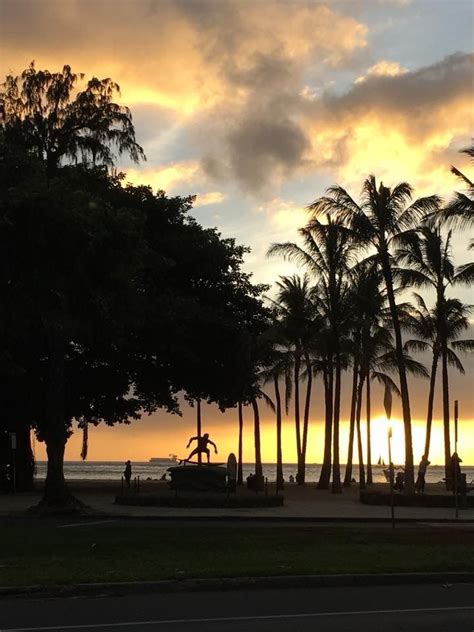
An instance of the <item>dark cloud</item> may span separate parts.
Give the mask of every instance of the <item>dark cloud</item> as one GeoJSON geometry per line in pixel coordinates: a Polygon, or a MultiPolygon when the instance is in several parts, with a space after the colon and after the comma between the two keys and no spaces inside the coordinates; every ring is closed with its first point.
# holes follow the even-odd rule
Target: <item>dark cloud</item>
{"type": "Polygon", "coordinates": [[[259,192],[274,176],[283,175],[289,175],[297,167],[301,166],[305,150],[309,148],[309,143],[300,127],[288,118],[274,121],[272,117],[250,116],[241,120],[237,127],[230,132],[227,138],[230,164],[233,172],[243,187],[253,192],[259,192]]]}
{"type": "MultiPolygon", "coordinates": [[[[392,114],[403,119],[403,125],[417,135],[429,130],[439,122],[438,115],[440,110],[448,110],[446,114],[449,118],[449,105],[460,98],[472,97],[474,61],[474,54],[455,53],[435,64],[395,76],[368,76],[364,82],[354,85],[351,90],[341,96],[326,95],[320,102],[314,104],[315,114],[319,116],[323,107],[326,116],[337,119],[344,118],[348,115],[352,118],[357,118],[361,113],[365,115],[371,112],[381,117],[385,114],[392,114]]],[[[453,109],[452,116],[457,116],[453,109]]],[[[469,126],[468,120],[465,127],[469,126]]]]}

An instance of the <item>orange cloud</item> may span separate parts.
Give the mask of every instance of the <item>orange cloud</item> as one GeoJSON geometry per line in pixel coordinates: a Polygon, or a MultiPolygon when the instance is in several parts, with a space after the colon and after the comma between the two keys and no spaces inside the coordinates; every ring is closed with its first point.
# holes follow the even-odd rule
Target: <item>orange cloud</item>
{"type": "Polygon", "coordinates": [[[126,172],[126,181],[136,185],[150,185],[154,191],[163,190],[167,192],[171,192],[178,187],[187,191],[190,191],[200,179],[202,175],[200,169],[199,163],[195,161],[183,161],[169,164],[154,168],[129,168],[126,172]]]}
{"type": "Polygon", "coordinates": [[[222,192],[216,191],[211,191],[206,193],[199,193],[193,206],[198,207],[209,205],[213,205],[218,204],[224,201],[225,196],[222,192]]]}
{"type": "Polygon", "coordinates": [[[469,123],[472,113],[472,101],[468,78],[472,69],[473,56],[467,55],[454,55],[433,66],[410,72],[375,72],[368,75],[347,93],[339,97],[328,96],[311,105],[307,122],[312,144],[312,166],[328,170],[342,185],[358,187],[369,173],[374,173],[389,185],[406,178],[415,186],[418,194],[435,193],[449,195],[454,185],[448,166],[454,153],[469,140],[469,123]]]}
{"type": "Polygon", "coordinates": [[[357,78],[354,83],[361,83],[366,80],[366,76],[396,76],[401,74],[405,74],[408,70],[400,65],[398,62],[393,62],[382,60],[372,66],[368,69],[366,75],[363,75],[357,78]]]}

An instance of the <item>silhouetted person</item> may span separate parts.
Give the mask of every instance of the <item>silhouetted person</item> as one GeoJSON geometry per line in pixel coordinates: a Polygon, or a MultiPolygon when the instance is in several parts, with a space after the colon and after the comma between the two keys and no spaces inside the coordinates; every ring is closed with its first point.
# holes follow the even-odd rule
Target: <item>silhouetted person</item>
{"type": "Polygon", "coordinates": [[[250,473],[248,477],[246,479],[247,484],[247,488],[250,490],[255,490],[256,486],[256,476],[252,473],[250,473]]]}
{"type": "Polygon", "coordinates": [[[415,486],[416,491],[421,492],[419,493],[424,493],[425,487],[425,478],[427,467],[431,464],[426,455],[423,455],[419,465],[417,480],[415,486]]]}
{"type": "Polygon", "coordinates": [[[124,476],[127,485],[129,488],[132,474],[132,468],[130,460],[127,460],[125,465],[124,476]]]}
{"type": "Polygon", "coordinates": [[[457,489],[455,491],[459,492],[460,487],[462,479],[462,474],[460,464],[462,460],[456,452],[454,452],[450,460],[450,464],[451,472],[453,480],[453,485],[457,485],[457,489]]]}
{"type": "Polygon", "coordinates": [[[200,437],[199,436],[191,437],[186,447],[187,449],[193,440],[197,441],[197,447],[191,452],[186,460],[189,461],[194,455],[204,453],[207,455],[207,462],[210,463],[210,451],[207,444],[214,446],[215,454],[218,454],[217,448],[216,444],[209,439],[209,435],[210,434],[206,433],[200,437]]]}
{"type": "Polygon", "coordinates": [[[290,475],[289,478],[289,482],[291,483],[295,483],[295,477],[292,475],[290,475]]]}
{"type": "Polygon", "coordinates": [[[393,486],[393,488],[400,491],[400,492],[403,491],[404,487],[405,477],[405,473],[401,471],[398,471],[396,475],[395,482],[393,486]]]}

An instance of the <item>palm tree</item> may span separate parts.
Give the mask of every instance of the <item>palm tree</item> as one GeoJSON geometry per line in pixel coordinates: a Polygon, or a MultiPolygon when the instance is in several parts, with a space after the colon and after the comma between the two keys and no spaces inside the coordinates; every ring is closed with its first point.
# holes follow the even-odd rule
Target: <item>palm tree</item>
{"type": "MultiPolygon", "coordinates": [[[[443,210],[433,218],[439,219],[445,224],[451,227],[472,227],[474,224],[474,182],[458,169],[454,166],[451,166],[451,171],[463,184],[467,186],[465,193],[460,192],[456,192],[454,197],[443,210]]],[[[469,147],[461,151],[474,159],[474,144],[469,147]]],[[[471,240],[471,249],[474,243],[471,240]]]]}
{"type": "Polygon", "coordinates": [[[238,401],[238,420],[239,424],[238,437],[238,456],[237,479],[237,485],[243,485],[243,459],[242,455],[243,449],[243,407],[242,402],[238,401]]]}
{"type": "MultiPolygon", "coordinates": [[[[416,307],[412,306],[404,316],[404,326],[418,337],[406,341],[405,346],[407,350],[426,352],[430,350],[432,354],[432,362],[430,376],[430,384],[428,398],[424,456],[428,459],[430,447],[434,397],[438,364],[441,353],[440,337],[438,331],[439,318],[435,308],[430,310],[421,296],[415,293],[416,307]]],[[[447,355],[448,363],[464,374],[464,368],[455,350],[465,352],[474,350],[474,340],[469,339],[457,340],[463,330],[469,329],[469,315],[472,310],[471,306],[466,306],[456,299],[447,299],[445,304],[446,328],[447,339],[452,345],[447,347],[447,355]]]]}
{"type": "Polygon", "coordinates": [[[274,390],[275,397],[276,431],[277,456],[276,463],[276,486],[277,490],[282,490],[284,486],[282,450],[282,400],[280,390],[280,383],[283,379],[285,387],[285,410],[287,415],[292,391],[292,381],[293,355],[291,347],[285,337],[285,325],[284,321],[279,320],[280,309],[273,309],[273,323],[266,332],[268,340],[272,348],[267,357],[266,365],[261,374],[264,385],[272,383],[274,390]]]}
{"type": "MultiPolygon", "coordinates": [[[[312,384],[312,375],[311,362],[309,354],[309,344],[314,324],[314,307],[311,300],[312,294],[308,274],[301,277],[297,275],[286,277],[280,277],[280,281],[276,283],[278,290],[276,299],[273,303],[279,323],[279,332],[281,340],[292,352],[292,359],[294,394],[294,408],[298,470],[297,482],[304,485],[308,429],[312,384]],[[300,416],[300,397],[299,384],[302,377],[302,363],[305,367],[307,383],[302,427],[300,416]]],[[[289,360],[287,356],[280,366],[280,370],[286,375],[289,365],[289,360]]],[[[281,357],[275,366],[278,366],[282,361],[281,357]]]]}
{"type": "Polygon", "coordinates": [[[254,437],[255,459],[255,467],[256,489],[262,490],[264,485],[263,469],[262,465],[261,450],[260,416],[258,401],[261,397],[274,413],[275,411],[275,406],[272,400],[259,385],[265,373],[261,372],[257,377],[257,382],[254,389],[254,393],[251,397],[250,402],[253,410],[254,418],[254,437]]]}
{"type": "Polygon", "coordinates": [[[396,244],[400,234],[409,229],[413,228],[420,219],[429,213],[438,209],[440,199],[436,196],[421,198],[410,204],[412,197],[412,187],[407,183],[401,183],[390,189],[382,184],[377,188],[375,176],[370,176],[363,184],[361,205],[357,204],[349,194],[342,187],[334,186],[327,189],[327,195],[313,202],[309,207],[316,217],[322,214],[331,216],[348,227],[362,248],[373,247],[378,255],[386,287],[395,338],[396,355],[400,382],[405,438],[405,470],[406,490],[409,494],[414,492],[414,470],[410,405],[406,366],[400,324],[395,297],[391,249],[396,244]]]}
{"type": "Polygon", "coordinates": [[[256,488],[260,490],[263,489],[263,471],[261,453],[260,424],[260,416],[258,404],[256,395],[251,398],[251,403],[254,415],[254,437],[255,459],[255,466],[256,488]]]}
{"type": "Polygon", "coordinates": [[[351,402],[349,424],[349,431],[348,454],[346,462],[346,467],[343,485],[345,487],[349,487],[352,481],[353,450],[355,423],[357,400],[357,393],[360,370],[359,364],[360,362],[360,357],[359,342],[357,334],[359,332],[354,332],[354,338],[352,342],[352,365],[353,369],[352,376],[352,381],[351,402]]]}
{"type": "MultiPolygon", "coordinates": [[[[330,343],[325,377],[326,413],[331,405],[333,468],[332,493],[341,493],[339,450],[339,425],[341,394],[342,352],[341,346],[347,317],[346,306],[348,291],[347,272],[352,262],[352,254],[354,250],[348,231],[339,223],[327,216],[327,223],[323,224],[316,219],[312,220],[307,226],[298,230],[303,242],[302,246],[289,242],[272,245],[267,253],[269,256],[282,255],[287,259],[303,265],[318,280],[313,292],[313,302],[320,319],[327,323],[330,343]]],[[[295,401],[298,395],[296,388],[296,370],[295,373],[295,401]]]]}
{"type": "Polygon", "coordinates": [[[450,460],[451,453],[450,444],[450,420],[448,370],[449,357],[448,344],[448,301],[446,293],[448,287],[464,283],[470,283],[472,279],[465,266],[455,269],[453,262],[451,244],[451,231],[444,240],[439,227],[425,225],[415,230],[406,232],[400,240],[400,246],[395,254],[399,264],[406,266],[395,269],[395,273],[404,285],[408,284],[417,287],[431,287],[435,292],[436,297],[435,312],[437,320],[436,327],[437,343],[440,350],[442,365],[443,415],[446,481],[449,488],[451,475],[450,460]]]}
{"type": "MultiPolygon", "coordinates": [[[[348,456],[344,481],[344,486],[349,486],[352,479],[352,464],[354,432],[357,425],[358,431],[359,468],[361,467],[362,451],[359,445],[360,437],[360,411],[362,403],[362,388],[368,372],[367,360],[370,356],[373,330],[381,327],[383,321],[387,323],[386,294],[380,286],[383,280],[376,258],[371,258],[354,266],[350,272],[351,284],[350,309],[351,318],[350,325],[352,332],[351,350],[353,370],[353,382],[351,404],[348,456]]],[[[370,434],[370,418],[368,418],[367,449],[368,482],[372,482],[370,434]]],[[[360,480],[364,479],[360,470],[360,480]]]]}

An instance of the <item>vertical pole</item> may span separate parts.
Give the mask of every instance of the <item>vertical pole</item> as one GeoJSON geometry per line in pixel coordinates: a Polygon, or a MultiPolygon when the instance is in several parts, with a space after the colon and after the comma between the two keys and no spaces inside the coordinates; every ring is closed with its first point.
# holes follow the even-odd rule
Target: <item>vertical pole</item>
{"type": "Polygon", "coordinates": [[[11,431],[10,436],[12,459],[12,490],[14,494],[16,491],[16,433],[11,431]]]}
{"type": "MultiPolygon", "coordinates": [[[[196,402],[197,410],[197,427],[198,445],[199,447],[202,432],[201,421],[201,399],[197,398],[196,402]]],[[[201,452],[198,452],[198,464],[201,465],[202,463],[202,456],[201,452]]]]}
{"type": "Polygon", "coordinates": [[[455,446],[454,448],[454,452],[456,456],[455,463],[453,460],[454,474],[454,484],[455,506],[455,518],[458,519],[459,517],[459,503],[458,484],[459,484],[458,477],[458,450],[457,446],[458,438],[458,400],[455,400],[454,405],[454,442],[455,446]]]}
{"type": "Polygon", "coordinates": [[[393,485],[394,471],[392,463],[391,449],[392,429],[389,425],[388,432],[388,445],[389,467],[390,496],[392,528],[395,528],[395,522],[394,499],[394,492],[393,485]]]}

